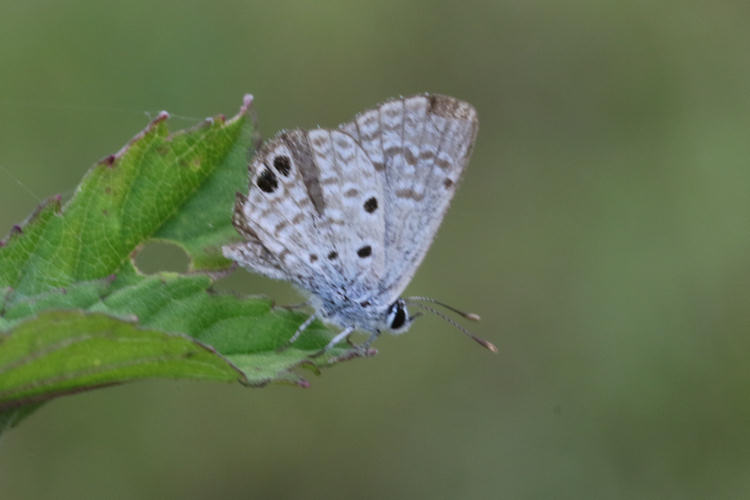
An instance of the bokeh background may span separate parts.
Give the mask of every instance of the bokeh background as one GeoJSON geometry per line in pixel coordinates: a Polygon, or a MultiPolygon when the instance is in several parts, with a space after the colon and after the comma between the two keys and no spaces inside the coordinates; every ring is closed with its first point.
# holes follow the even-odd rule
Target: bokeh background
{"type": "MultiPolygon", "coordinates": [[[[333,125],[390,96],[428,90],[458,96],[475,104],[482,124],[474,157],[439,235],[408,292],[433,296],[483,314],[475,332],[497,343],[500,355],[487,353],[437,319],[421,319],[406,336],[378,340],[378,357],[343,364],[312,378],[310,390],[277,385],[253,391],[236,385],[163,381],[144,382],[55,400],[0,439],[0,484],[2,499],[163,498],[738,498],[750,496],[750,83],[750,4],[744,2],[476,1],[198,1],[58,2],[0,2],[0,222],[3,233],[30,213],[42,197],[71,192],[90,164],[119,148],[161,109],[172,111],[175,130],[217,113],[235,114],[246,91],[254,94],[263,135],[285,127],[333,125]]],[[[286,304],[298,300],[290,287],[241,272],[220,284],[223,289],[267,294],[286,304]]],[[[154,248],[143,254],[144,266],[173,268],[181,256],[172,248],[154,248]]]]}

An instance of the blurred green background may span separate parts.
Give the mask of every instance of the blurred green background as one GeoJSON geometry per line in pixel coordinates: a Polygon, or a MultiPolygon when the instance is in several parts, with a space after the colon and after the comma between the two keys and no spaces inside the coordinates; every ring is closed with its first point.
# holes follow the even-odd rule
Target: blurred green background
{"type": "MultiPolygon", "coordinates": [[[[126,142],[161,108],[173,112],[172,129],[193,125],[204,116],[236,113],[244,93],[253,92],[264,137],[284,127],[331,126],[390,96],[430,90],[465,98],[478,108],[481,125],[474,156],[440,234],[407,292],[433,296],[483,315],[475,331],[500,346],[495,357],[434,318],[421,319],[406,336],[378,340],[379,356],[343,364],[312,378],[309,390],[276,385],[257,390],[222,384],[152,381],[54,400],[0,439],[0,485],[2,499],[161,498],[737,498],[750,496],[750,311],[750,39],[748,2],[378,1],[0,2],[0,226],[3,233],[33,210],[40,197],[71,192],[88,167],[126,142]]],[[[286,304],[298,300],[290,287],[241,272],[220,284],[223,289],[267,294],[286,304]]],[[[151,270],[173,265],[174,250],[161,248],[143,256],[151,270]]]]}

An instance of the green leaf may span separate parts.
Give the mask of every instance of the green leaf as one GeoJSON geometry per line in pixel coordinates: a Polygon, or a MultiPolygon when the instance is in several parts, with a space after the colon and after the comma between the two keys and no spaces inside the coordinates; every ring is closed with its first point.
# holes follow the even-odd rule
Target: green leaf
{"type": "Polygon", "coordinates": [[[187,251],[193,270],[219,269],[229,264],[221,255],[221,245],[234,238],[231,223],[231,213],[236,191],[246,184],[246,159],[253,145],[253,129],[247,117],[249,99],[239,115],[227,121],[220,119],[208,120],[197,128],[170,135],[165,122],[168,115],[163,112],[121,150],[103,159],[87,173],[70,202],[61,210],[59,197],[41,207],[26,225],[12,234],[0,255],[0,287],[12,287],[16,293],[32,294],[82,281],[101,278],[121,270],[134,250],[148,239],[163,239],[176,243],[187,251]]]}
{"type": "Polygon", "coordinates": [[[187,336],[139,328],[135,322],[118,319],[105,314],[76,311],[48,311],[0,336],[0,411],[28,403],[35,403],[60,395],[137,379],[158,376],[206,379],[223,381],[244,380],[243,374],[210,348],[187,336]]]}
{"type": "Polygon", "coordinates": [[[321,368],[360,354],[338,345],[324,356],[310,357],[328,343],[332,332],[316,321],[291,348],[280,350],[308,314],[272,307],[270,300],[215,293],[211,287],[220,272],[226,273],[232,263],[221,255],[221,246],[239,240],[230,220],[236,191],[246,191],[248,158],[257,142],[250,111],[251,98],[247,97],[239,113],[231,119],[214,118],[193,129],[169,134],[163,112],[119,151],[99,162],[86,174],[71,200],[63,206],[59,197],[46,201],[22,226],[16,226],[5,241],[0,242],[0,410],[0,427],[12,425],[27,411],[19,408],[65,394],[148,377],[175,377],[212,380],[236,380],[252,386],[280,380],[306,385],[296,368],[303,365],[316,372],[321,368]],[[143,275],[132,260],[147,241],[168,241],[181,247],[189,257],[191,272],[143,275]]]}

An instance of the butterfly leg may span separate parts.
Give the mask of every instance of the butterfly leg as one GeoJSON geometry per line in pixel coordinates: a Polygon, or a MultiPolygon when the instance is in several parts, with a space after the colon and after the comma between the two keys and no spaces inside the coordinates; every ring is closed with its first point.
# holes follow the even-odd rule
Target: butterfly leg
{"type": "Polygon", "coordinates": [[[300,336],[314,320],[316,318],[316,314],[312,314],[299,326],[291,338],[287,341],[285,345],[280,348],[279,351],[285,350],[291,346],[300,336]]]}
{"type": "Polygon", "coordinates": [[[355,327],[348,327],[342,331],[332,338],[326,346],[322,349],[316,353],[311,356],[316,357],[320,356],[331,349],[334,346],[346,338],[354,331],[355,327]]]}
{"type": "Polygon", "coordinates": [[[369,351],[368,350],[371,345],[377,338],[380,334],[380,331],[375,331],[370,334],[370,335],[367,340],[363,343],[357,346],[356,346],[358,350],[364,353],[364,352],[369,351]]]}

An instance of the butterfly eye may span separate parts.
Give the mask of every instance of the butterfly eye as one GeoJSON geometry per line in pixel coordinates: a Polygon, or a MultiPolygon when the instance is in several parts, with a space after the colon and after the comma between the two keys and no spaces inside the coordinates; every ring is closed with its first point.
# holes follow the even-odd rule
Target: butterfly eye
{"type": "Polygon", "coordinates": [[[388,319],[391,330],[398,330],[403,327],[406,323],[407,315],[405,304],[403,300],[398,300],[391,305],[389,309],[388,319]]]}

